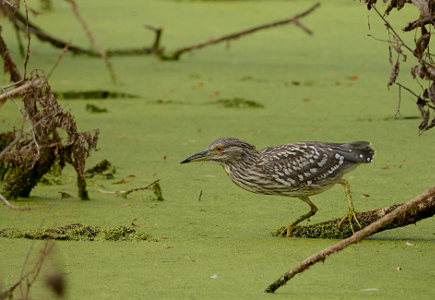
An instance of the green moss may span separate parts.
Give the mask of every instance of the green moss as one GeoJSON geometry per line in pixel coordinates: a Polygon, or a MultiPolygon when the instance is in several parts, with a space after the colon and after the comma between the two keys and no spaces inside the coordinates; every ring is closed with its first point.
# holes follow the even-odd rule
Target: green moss
{"type": "Polygon", "coordinates": [[[13,229],[4,229],[0,230],[0,237],[17,238],[38,239],[36,240],[47,239],[77,241],[142,241],[146,240],[151,241],[156,241],[151,235],[137,231],[130,227],[122,226],[118,226],[110,228],[105,228],[94,226],[88,226],[81,224],[71,224],[71,225],[49,228],[43,228],[34,230],[24,231],[13,229]]]}
{"type": "Polygon", "coordinates": [[[51,166],[50,171],[43,175],[39,182],[40,183],[46,185],[61,185],[62,183],[62,177],[61,179],[62,172],[62,168],[58,162],[57,161],[51,166]]]}
{"type": "Polygon", "coordinates": [[[107,108],[103,108],[93,104],[88,104],[90,103],[86,104],[86,108],[85,106],[86,111],[93,113],[99,113],[108,112],[107,108]]]}
{"type": "Polygon", "coordinates": [[[98,99],[119,98],[136,98],[139,96],[131,94],[122,92],[118,92],[105,90],[89,90],[87,91],[73,91],[55,92],[54,94],[56,98],[68,100],[73,99],[98,99]]]}
{"type": "Polygon", "coordinates": [[[234,97],[236,98],[224,99],[218,99],[220,100],[210,102],[210,104],[215,104],[220,105],[224,107],[231,108],[264,108],[264,105],[253,100],[243,99],[245,98],[234,97]]]}
{"type": "Polygon", "coordinates": [[[181,101],[177,101],[168,99],[165,100],[161,99],[157,99],[155,100],[150,101],[147,103],[152,104],[169,105],[175,104],[178,105],[185,104],[181,101]]]}
{"type": "Polygon", "coordinates": [[[152,184],[151,188],[154,194],[154,195],[158,201],[163,201],[164,199],[162,194],[162,190],[160,185],[159,182],[154,182],[156,183],[152,184]]]}
{"type": "Polygon", "coordinates": [[[85,171],[85,177],[87,178],[91,178],[95,176],[97,174],[105,174],[110,173],[112,174],[116,172],[115,168],[112,165],[107,159],[105,159],[103,160],[94,166],[90,168],[85,171]]]}

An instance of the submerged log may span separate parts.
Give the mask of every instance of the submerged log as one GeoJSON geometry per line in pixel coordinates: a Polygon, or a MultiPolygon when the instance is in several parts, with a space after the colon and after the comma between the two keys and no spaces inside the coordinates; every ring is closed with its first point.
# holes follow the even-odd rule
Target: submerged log
{"type": "MultiPolygon", "coordinates": [[[[347,219],[339,224],[342,219],[339,218],[320,223],[304,226],[300,226],[290,233],[290,237],[321,238],[342,239],[352,236],[353,234],[349,221],[347,219]]],[[[421,203],[410,209],[395,219],[390,223],[386,224],[380,228],[377,232],[388,230],[414,224],[419,221],[432,216],[435,214],[435,196],[433,195],[426,199],[421,203]]],[[[403,204],[397,204],[387,207],[364,212],[356,213],[357,218],[361,225],[361,229],[364,228],[383,217],[402,205],[403,204]]],[[[276,231],[273,235],[278,236],[284,228],[283,226],[282,228],[276,231]]],[[[357,229],[358,226],[352,217],[352,222],[353,228],[357,229]]]]}

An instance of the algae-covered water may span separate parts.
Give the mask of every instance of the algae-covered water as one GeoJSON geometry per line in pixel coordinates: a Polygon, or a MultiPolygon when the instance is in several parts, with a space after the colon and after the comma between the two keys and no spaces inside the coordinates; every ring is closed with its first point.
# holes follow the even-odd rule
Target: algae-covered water
{"type": "MultiPolygon", "coordinates": [[[[270,233],[305,212],[309,208],[298,199],[251,194],[232,184],[220,166],[211,164],[178,164],[182,159],[205,148],[215,137],[234,136],[254,144],[259,148],[296,141],[311,140],[333,141],[370,140],[377,154],[373,163],[361,166],[347,176],[352,188],[356,210],[363,211],[405,202],[435,183],[435,129],[418,136],[419,113],[410,94],[402,93],[402,119],[394,121],[398,90],[386,88],[390,70],[387,45],[366,36],[370,33],[381,39],[388,37],[383,24],[358,1],[324,1],[320,8],[301,21],[315,33],[311,36],[291,25],[260,32],[232,42],[209,47],[184,55],[176,62],[162,61],[152,56],[114,57],[110,59],[120,83],[113,86],[103,60],[67,53],[49,80],[53,90],[60,94],[73,91],[109,91],[138,96],[97,99],[59,99],[60,104],[75,115],[79,130],[100,129],[99,151],[92,154],[87,163],[88,168],[107,158],[116,169],[112,177],[97,176],[87,182],[91,201],[80,201],[77,196],[73,168],[64,169],[60,184],[38,185],[28,198],[12,202],[18,205],[47,205],[53,203],[61,191],[73,197],[59,199],[43,222],[43,227],[56,227],[77,224],[102,228],[137,225],[134,229],[153,237],[145,241],[57,241],[46,268],[58,268],[66,279],[66,298],[71,299],[254,299],[278,297],[284,299],[433,299],[435,295],[435,220],[431,218],[410,226],[380,233],[331,257],[295,278],[271,296],[262,292],[272,281],[310,255],[336,242],[324,239],[288,239],[272,237],[270,233]],[[146,186],[159,178],[164,201],[158,201],[151,190],[134,191],[125,198],[113,192],[146,186]],[[90,104],[107,112],[93,113],[90,104]]],[[[120,48],[150,45],[154,35],[142,26],[148,24],[164,27],[162,44],[167,51],[260,24],[289,17],[315,4],[305,1],[105,1],[77,1],[83,17],[103,48],[120,48]]],[[[86,47],[90,44],[66,1],[53,3],[53,10],[34,17],[34,22],[52,34],[86,47]]],[[[0,286],[2,290],[17,281],[32,239],[0,238],[0,286]]],[[[312,199],[319,209],[311,223],[343,216],[348,209],[343,189],[338,186],[312,199]]],[[[47,210],[12,211],[3,206],[0,210],[0,228],[32,231],[39,226],[47,210]]],[[[33,38],[29,67],[49,71],[61,52],[33,38]]],[[[22,64],[12,26],[4,20],[2,33],[18,65],[22,64]]],[[[20,116],[15,105],[9,102],[0,108],[1,119],[19,123],[20,116]]],[[[35,300],[54,297],[45,287],[43,270],[31,294],[35,300]]],[[[418,13],[411,10],[392,13],[391,24],[402,27],[418,13]]],[[[419,90],[408,74],[411,58],[403,66],[398,81],[419,90]]],[[[38,241],[29,261],[35,260],[42,241],[38,241]]],[[[2,76],[2,86],[8,79],[2,76]]]]}

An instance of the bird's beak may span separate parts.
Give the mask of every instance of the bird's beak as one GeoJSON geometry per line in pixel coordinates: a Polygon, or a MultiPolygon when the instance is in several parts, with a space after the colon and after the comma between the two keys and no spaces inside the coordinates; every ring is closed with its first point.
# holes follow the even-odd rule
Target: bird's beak
{"type": "Polygon", "coordinates": [[[194,161],[201,161],[205,160],[211,155],[210,151],[206,150],[200,152],[188,157],[182,161],[181,160],[181,164],[182,164],[194,161]]]}

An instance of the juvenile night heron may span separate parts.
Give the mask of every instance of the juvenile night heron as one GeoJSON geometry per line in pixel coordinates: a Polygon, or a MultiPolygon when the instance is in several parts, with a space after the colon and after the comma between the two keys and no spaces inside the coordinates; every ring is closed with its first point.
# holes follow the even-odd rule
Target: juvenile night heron
{"type": "Polygon", "coordinates": [[[343,185],[346,193],[349,207],[349,221],[352,225],[352,217],[359,223],[356,217],[348,182],[342,178],[344,174],[354,169],[361,163],[370,163],[375,153],[370,147],[370,143],[366,141],[357,141],[345,143],[310,142],[300,142],[268,147],[259,151],[252,145],[235,138],[225,137],[213,141],[208,148],[185,159],[181,163],[185,163],[197,161],[209,161],[216,162],[222,165],[230,179],[238,186],[251,192],[270,195],[281,195],[299,198],[310,206],[310,211],[289,224],[280,234],[288,236],[295,229],[297,224],[314,215],[318,209],[308,197],[320,193],[337,184],[343,185]]]}

